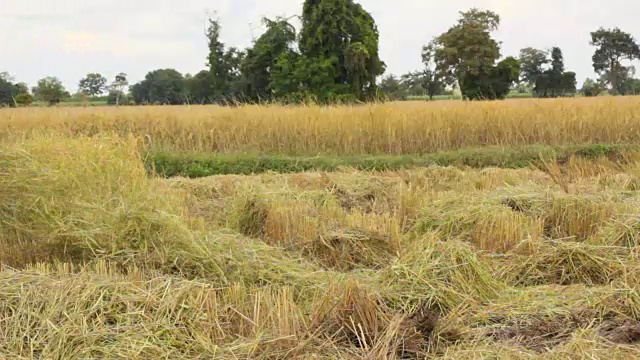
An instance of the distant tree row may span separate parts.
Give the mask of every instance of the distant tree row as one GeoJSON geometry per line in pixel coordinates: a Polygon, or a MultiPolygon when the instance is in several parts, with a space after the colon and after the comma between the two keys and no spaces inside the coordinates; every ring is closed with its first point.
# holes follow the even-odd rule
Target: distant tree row
{"type": "Polygon", "coordinates": [[[81,102],[106,94],[108,104],[158,104],[213,103],[296,102],[312,100],[322,103],[367,101],[380,98],[402,99],[412,96],[425,96],[429,98],[458,91],[465,100],[503,99],[512,91],[543,97],[573,96],[580,92],[586,96],[596,96],[605,92],[617,95],[640,93],[640,80],[634,79],[635,69],[630,63],[640,59],[640,48],[633,37],[619,29],[599,29],[591,33],[590,44],[596,48],[591,61],[599,79],[587,79],[578,92],[575,72],[565,70],[563,51],[557,47],[542,50],[529,47],[521,50],[518,58],[511,56],[503,57],[500,45],[491,35],[500,27],[501,17],[495,12],[473,8],[462,12],[455,24],[423,46],[421,53],[422,68],[400,76],[388,75],[377,82],[387,66],[379,57],[379,34],[373,17],[359,4],[351,0],[305,0],[302,7],[300,32],[285,18],[261,19],[266,31],[244,50],[224,44],[221,40],[222,27],[217,19],[209,18],[206,33],[208,52],[204,69],[194,75],[181,73],[174,69],[158,69],[148,72],[142,81],[129,86],[126,74],[120,74],[110,82],[99,73],[90,73],[78,82],[79,93],[71,96],[56,77],[41,79],[31,92],[24,83],[16,83],[7,75],[0,76],[0,105],[27,105],[36,100],[52,104],[71,98],[81,102]]]}
{"type": "Polygon", "coordinates": [[[255,40],[252,47],[243,51],[233,47],[228,47],[220,41],[221,27],[217,20],[210,18],[207,32],[208,48],[207,68],[192,76],[182,77],[180,73],[172,69],[160,69],[149,72],[143,81],[133,86],[131,92],[135,103],[165,103],[172,104],[188,102],[206,103],[284,101],[295,102],[311,98],[320,102],[349,101],[365,101],[376,97],[376,80],[386,69],[378,54],[378,32],[372,16],[352,0],[308,0],[303,3],[301,32],[297,32],[287,19],[279,18],[261,20],[267,31],[255,40]]]}

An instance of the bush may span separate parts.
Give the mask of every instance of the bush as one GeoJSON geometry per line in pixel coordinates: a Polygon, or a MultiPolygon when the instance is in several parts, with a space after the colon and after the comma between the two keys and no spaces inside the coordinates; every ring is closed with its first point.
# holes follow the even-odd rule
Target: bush
{"type": "Polygon", "coordinates": [[[20,106],[28,106],[32,104],[34,100],[32,95],[27,93],[22,93],[15,96],[15,102],[20,106]]]}

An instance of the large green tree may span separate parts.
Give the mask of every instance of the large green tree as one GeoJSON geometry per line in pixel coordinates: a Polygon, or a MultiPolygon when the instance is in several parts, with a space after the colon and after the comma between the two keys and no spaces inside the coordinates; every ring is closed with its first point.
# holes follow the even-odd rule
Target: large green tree
{"type": "Polygon", "coordinates": [[[528,48],[521,49],[519,59],[521,66],[521,80],[530,87],[534,87],[539,76],[543,74],[545,65],[549,63],[548,57],[548,52],[543,50],[527,47],[528,48]]]}
{"type": "Polygon", "coordinates": [[[519,61],[513,57],[509,57],[496,64],[501,55],[498,42],[492,38],[491,33],[499,28],[500,17],[497,13],[487,10],[474,8],[461,13],[457,23],[436,39],[437,47],[434,57],[445,75],[455,77],[465,98],[472,99],[502,99],[507,95],[511,86],[518,80],[520,69],[519,61]]]}
{"type": "Polygon", "coordinates": [[[146,76],[144,80],[134,85],[131,90],[133,99],[137,104],[163,104],[171,105],[184,104],[187,100],[186,83],[182,74],[174,69],[160,69],[149,72],[146,76]]]}
{"type": "Polygon", "coordinates": [[[610,29],[599,28],[598,30],[591,33],[591,39],[590,44],[596,47],[592,60],[595,72],[601,75],[603,82],[609,87],[611,94],[624,94],[626,91],[624,84],[628,78],[629,68],[623,64],[623,61],[632,61],[640,58],[640,48],[631,34],[624,32],[618,28],[610,29]]]}
{"type": "Polygon", "coordinates": [[[193,76],[185,76],[186,85],[186,89],[188,94],[188,98],[190,103],[206,104],[211,102],[211,87],[212,81],[210,72],[206,70],[202,70],[193,76]]]}
{"type": "Polygon", "coordinates": [[[54,77],[47,77],[38,81],[37,85],[33,89],[32,91],[36,98],[42,101],[46,101],[49,105],[53,105],[58,103],[65,99],[70,97],[70,94],[66,91],[64,86],[58,78],[54,77]]]}
{"type": "Polygon", "coordinates": [[[374,97],[376,92],[376,78],[384,73],[385,65],[379,58],[379,33],[373,17],[359,4],[351,0],[304,0],[302,16],[302,25],[299,46],[302,57],[297,65],[300,70],[311,62],[320,65],[309,70],[313,73],[321,69],[325,71],[328,66],[332,67],[331,77],[323,77],[322,83],[318,79],[302,78],[305,82],[304,87],[319,98],[329,100],[333,98],[353,98],[361,100],[374,97]]]}
{"type": "Polygon", "coordinates": [[[537,73],[533,78],[535,81],[535,86],[533,90],[535,96],[542,97],[557,97],[576,94],[576,73],[565,71],[564,58],[561,50],[558,46],[551,49],[551,59],[546,59],[545,63],[550,65],[548,69],[539,68],[543,71],[537,73]]]}
{"type": "Polygon", "coordinates": [[[89,73],[83,78],[79,81],[78,87],[80,91],[88,96],[97,96],[102,94],[107,88],[107,79],[99,73],[89,73]]]}

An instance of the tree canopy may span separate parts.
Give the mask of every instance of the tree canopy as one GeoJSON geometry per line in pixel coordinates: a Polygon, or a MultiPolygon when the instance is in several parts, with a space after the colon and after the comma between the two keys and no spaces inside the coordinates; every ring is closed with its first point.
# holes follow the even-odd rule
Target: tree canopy
{"type": "Polygon", "coordinates": [[[331,76],[323,76],[319,79],[297,76],[304,84],[304,89],[323,100],[330,100],[336,98],[364,100],[374,97],[377,87],[376,78],[384,73],[385,65],[379,57],[379,33],[373,17],[359,4],[351,0],[306,0],[303,5],[301,30],[299,43],[300,53],[298,71],[305,72],[301,67],[311,68],[310,75],[320,72],[328,72],[331,76]]]}
{"type": "Polygon", "coordinates": [[[456,79],[464,97],[472,100],[485,99],[503,99],[508,93],[511,87],[519,78],[520,68],[519,61],[513,57],[508,57],[496,64],[497,60],[501,57],[499,44],[490,34],[500,26],[500,17],[497,13],[487,10],[473,8],[465,12],[461,12],[457,24],[441,35],[434,41],[437,46],[434,56],[435,61],[440,67],[443,76],[456,79]]]}
{"type": "Polygon", "coordinates": [[[550,52],[531,48],[525,48],[520,51],[521,63],[521,80],[529,84],[533,84],[533,95],[539,97],[557,97],[576,94],[576,73],[565,71],[564,58],[562,51],[559,47],[553,47],[550,52]],[[550,58],[546,57],[550,54],[550,58]]]}
{"type": "Polygon", "coordinates": [[[631,70],[628,66],[623,65],[624,60],[630,61],[640,59],[640,48],[631,34],[624,32],[618,28],[610,29],[599,28],[598,30],[591,33],[591,45],[597,47],[592,58],[594,71],[601,76],[602,82],[609,87],[611,93],[616,94],[625,94],[627,90],[624,85],[628,78],[631,70]]]}
{"type": "Polygon", "coordinates": [[[97,96],[102,94],[107,88],[107,79],[99,73],[89,73],[86,77],[82,78],[79,82],[78,87],[81,92],[89,96],[97,96]]]}
{"type": "Polygon", "coordinates": [[[56,77],[47,77],[38,81],[37,86],[32,89],[33,93],[36,99],[47,102],[50,105],[54,105],[60,102],[65,99],[70,97],[70,95],[66,90],[64,86],[60,80],[56,77]]]}

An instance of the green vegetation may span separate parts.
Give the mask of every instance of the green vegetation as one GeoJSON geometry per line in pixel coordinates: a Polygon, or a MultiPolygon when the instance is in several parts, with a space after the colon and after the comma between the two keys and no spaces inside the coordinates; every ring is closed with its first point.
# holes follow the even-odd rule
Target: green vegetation
{"type": "Polygon", "coordinates": [[[640,147],[616,145],[583,145],[554,147],[546,146],[531,146],[519,148],[494,148],[490,147],[435,153],[422,156],[370,156],[346,157],[327,156],[305,157],[295,157],[283,155],[235,154],[201,154],[150,152],[145,157],[147,168],[160,176],[167,177],[179,176],[193,178],[217,175],[234,174],[248,175],[268,172],[287,173],[318,171],[336,171],[342,168],[351,168],[361,171],[391,171],[432,166],[460,166],[476,168],[498,167],[503,168],[523,168],[542,165],[542,159],[553,158],[560,162],[567,162],[572,156],[586,159],[617,158],[623,159],[625,152],[640,150],[640,147]]]}

